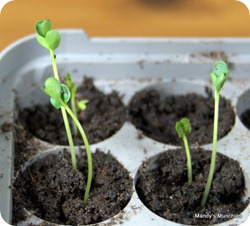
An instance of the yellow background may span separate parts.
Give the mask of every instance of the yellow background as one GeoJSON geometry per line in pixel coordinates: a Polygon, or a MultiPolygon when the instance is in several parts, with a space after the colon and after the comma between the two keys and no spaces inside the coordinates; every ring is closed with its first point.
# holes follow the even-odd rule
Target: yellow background
{"type": "Polygon", "coordinates": [[[46,19],[51,19],[54,28],[83,28],[90,37],[96,36],[101,37],[113,36],[124,37],[217,37],[245,37],[250,36],[250,17],[249,12],[244,4],[235,0],[15,0],[4,6],[0,15],[0,50],[12,42],[24,36],[34,33],[34,25],[37,20],[46,19]]]}

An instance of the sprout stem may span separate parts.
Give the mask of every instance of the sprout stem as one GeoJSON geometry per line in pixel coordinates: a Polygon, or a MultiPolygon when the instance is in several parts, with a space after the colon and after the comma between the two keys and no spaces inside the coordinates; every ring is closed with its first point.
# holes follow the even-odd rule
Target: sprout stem
{"type": "Polygon", "coordinates": [[[74,144],[70,128],[68,120],[67,114],[64,108],[61,108],[61,110],[62,114],[65,127],[68,140],[70,148],[71,157],[72,165],[73,170],[76,170],[77,169],[76,156],[74,146],[74,144]]]}
{"type": "MultiPolygon", "coordinates": [[[[68,140],[70,148],[71,155],[72,165],[73,170],[76,170],[77,166],[76,160],[76,156],[75,151],[74,144],[71,131],[70,128],[68,118],[66,112],[64,108],[61,108],[62,115],[65,127],[68,140]]],[[[57,66],[53,50],[50,50],[50,55],[52,63],[53,70],[54,74],[54,77],[59,81],[60,81],[59,78],[57,66]]]]}
{"type": "Polygon", "coordinates": [[[54,73],[54,77],[59,81],[60,81],[59,78],[57,66],[55,58],[54,51],[52,50],[50,50],[50,55],[52,63],[53,71],[54,73]]]}
{"type": "Polygon", "coordinates": [[[181,137],[183,141],[186,154],[187,163],[188,173],[188,184],[189,186],[192,182],[192,163],[190,151],[188,141],[186,135],[190,133],[191,133],[192,129],[188,118],[182,118],[180,121],[176,122],[175,128],[178,135],[180,139],[181,137]]]}
{"type": "MultiPolygon", "coordinates": [[[[75,92],[71,92],[71,105],[72,111],[75,115],[76,116],[77,116],[76,103],[75,95],[76,97],[75,92]]],[[[76,125],[74,122],[73,124],[73,133],[76,137],[78,132],[77,129],[76,125]]]]}
{"type": "Polygon", "coordinates": [[[183,138],[183,140],[186,153],[187,160],[188,176],[188,184],[189,186],[192,182],[192,164],[190,152],[189,148],[188,141],[185,135],[184,134],[182,140],[183,138]]]}
{"type": "Polygon", "coordinates": [[[209,174],[206,186],[203,195],[201,203],[201,208],[203,208],[205,206],[208,196],[213,178],[214,173],[215,169],[216,155],[217,137],[218,131],[218,125],[219,107],[219,93],[215,88],[214,98],[215,102],[214,113],[214,126],[213,135],[212,154],[210,167],[209,174]]]}
{"type": "Polygon", "coordinates": [[[64,107],[68,113],[71,117],[75,123],[81,135],[84,142],[86,152],[87,156],[88,168],[88,174],[87,183],[84,196],[84,205],[86,206],[90,191],[92,179],[92,158],[89,143],[86,135],[81,125],[76,117],[69,107],[64,103],[62,102],[63,109],[64,107]]]}

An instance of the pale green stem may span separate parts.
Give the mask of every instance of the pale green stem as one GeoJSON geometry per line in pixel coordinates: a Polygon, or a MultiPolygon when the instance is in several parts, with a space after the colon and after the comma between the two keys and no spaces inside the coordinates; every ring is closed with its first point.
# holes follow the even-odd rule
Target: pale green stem
{"type": "Polygon", "coordinates": [[[61,108],[61,110],[64,122],[65,127],[68,140],[70,148],[71,157],[72,165],[73,170],[76,170],[77,169],[76,156],[74,146],[73,140],[69,124],[67,114],[64,108],[61,108]]]}
{"type": "Polygon", "coordinates": [[[55,58],[54,51],[52,50],[50,50],[50,56],[52,63],[53,70],[54,74],[54,77],[59,81],[60,81],[59,78],[57,66],[55,58]]]}
{"type": "MultiPolygon", "coordinates": [[[[69,124],[68,119],[66,112],[64,108],[61,108],[62,115],[65,127],[68,140],[70,148],[71,155],[72,165],[73,170],[76,170],[77,166],[76,161],[76,156],[74,146],[73,140],[69,124]]],[[[54,53],[51,49],[50,51],[50,55],[52,63],[53,71],[54,73],[54,77],[59,81],[60,81],[59,78],[58,71],[55,58],[54,55],[54,53]]]]}
{"type": "Polygon", "coordinates": [[[188,142],[186,136],[184,135],[182,139],[183,139],[185,149],[186,153],[187,162],[188,172],[188,184],[189,186],[192,182],[192,164],[190,152],[188,142]]]}
{"type": "Polygon", "coordinates": [[[215,89],[214,100],[215,98],[214,116],[214,123],[213,138],[212,151],[212,155],[211,160],[209,173],[207,183],[203,195],[201,203],[201,204],[202,209],[205,205],[207,201],[208,196],[213,178],[215,168],[216,156],[217,137],[218,131],[218,126],[219,108],[219,91],[218,93],[215,89]]]}
{"type": "Polygon", "coordinates": [[[64,107],[75,123],[82,137],[84,144],[87,156],[88,166],[88,174],[87,183],[84,196],[84,206],[85,204],[86,206],[89,195],[91,186],[92,178],[92,161],[92,157],[88,140],[86,135],[81,125],[76,117],[69,107],[64,103],[62,101],[62,106],[64,107]]]}
{"type": "MultiPolygon", "coordinates": [[[[76,104],[75,93],[76,92],[71,92],[71,105],[72,111],[75,115],[76,117],[77,115],[76,104]]],[[[77,132],[77,127],[75,123],[73,123],[73,132],[74,136],[77,136],[78,130],[77,132]]]]}

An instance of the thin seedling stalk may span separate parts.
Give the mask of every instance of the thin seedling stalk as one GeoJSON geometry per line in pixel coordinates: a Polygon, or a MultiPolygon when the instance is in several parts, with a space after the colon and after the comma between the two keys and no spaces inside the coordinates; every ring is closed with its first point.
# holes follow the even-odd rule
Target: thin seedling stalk
{"type": "Polygon", "coordinates": [[[183,142],[186,154],[187,163],[188,175],[188,185],[191,185],[192,181],[192,163],[190,151],[188,141],[186,135],[190,133],[191,133],[192,129],[191,124],[190,126],[189,119],[187,118],[182,118],[180,121],[176,122],[175,128],[177,133],[180,139],[181,137],[183,142]]]}
{"type": "MultiPolygon", "coordinates": [[[[68,119],[66,111],[64,108],[61,108],[61,111],[65,127],[68,140],[70,148],[71,158],[73,171],[77,169],[76,156],[75,151],[74,144],[71,131],[70,128],[68,119]]],[[[50,56],[51,58],[54,75],[55,78],[59,81],[60,81],[59,78],[57,66],[53,50],[50,50],[50,56]]]]}
{"type": "Polygon", "coordinates": [[[71,157],[72,165],[73,170],[76,170],[77,169],[76,156],[74,146],[74,144],[70,128],[68,119],[67,114],[64,108],[61,108],[62,115],[64,120],[65,127],[68,140],[70,148],[71,157]]]}
{"type": "Polygon", "coordinates": [[[192,182],[192,164],[190,152],[189,148],[188,141],[185,135],[184,134],[183,139],[184,145],[186,153],[187,160],[188,174],[188,184],[189,186],[192,182]]]}
{"type": "Polygon", "coordinates": [[[219,91],[218,93],[216,89],[215,91],[214,96],[215,103],[214,114],[214,126],[213,135],[212,154],[210,168],[207,182],[204,193],[202,198],[201,205],[202,209],[205,206],[208,196],[213,178],[215,168],[216,156],[217,141],[218,127],[219,109],[219,91]]]}
{"type": "Polygon", "coordinates": [[[84,205],[86,206],[90,191],[92,179],[92,158],[89,143],[86,135],[81,125],[75,115],[71,110],[66,104],[62,102],[63,109],[64,107],[68,113],[71,117],[76,125],[81,135],[84,142],[84,144],[87,156],[88,168],[88,176],[87,183],[84,196],[84,205]]]}
{"type": "MultiPolygon", "coordinates": [[[[72,111],[76,116],[77,114],[76,105],[75,100],[76,102],[75,98],[76,94],[75,96],[75,92],[71,92],[71,105],[72,111]]],[[[78,132],[76,124],[74,122],[73,124],[73,132],[74,136],[78,136],[77,135],[78,132]]]]}

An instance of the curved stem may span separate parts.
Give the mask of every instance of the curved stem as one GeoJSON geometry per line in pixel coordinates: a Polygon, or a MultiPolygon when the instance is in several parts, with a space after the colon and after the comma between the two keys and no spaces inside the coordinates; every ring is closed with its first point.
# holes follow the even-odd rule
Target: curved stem
{"type": "Polygon", "coordinates": [[[184,134],[183,139],[183,140],[185,148],[187,160],[188,174],[188,184],[189,186],[192,182],[192,164],[190,152],[188,142],[186,137],[184,134]]]}
{"type": "MultiPolygon", "coordinates": [[[[75,116],[77,116],[76,103],[75,92],[72,91],[71,94],[71,104],[72,112],[73,112],[75,116]]],[[[73,123],[73,132],[74,136],[77,136],[77,131],[78,133],[77,129],[76,125],[77,124],[73,123]]]]}
{"type": "Polygon", "coordinates": [[[74,144],[70,128],[68,120],[67,114],[64,108],[61,108],[61,110],[62,114],[65,127],[68,140],[70,148],[71,157],[72,165],[73,170],[76,170],[77,169],[76,156],[74,146],[74,144]]]}
{"type": "Polygon", "coordinates": [[[215,89],[214,100],[215,98],[214,116],[214,123],[213,138],[212,151],[212,155],[211,160],[209,173],[207,182],[204,193],[202,198],[201,205],[202,209],[205,206],[208,196],[213,178],[215,168],[216,156],[217,137],[218,130],[218,126],[219,108],[219,91],[218,93],[215,89]]]}
{"type": "Polygon", "coordinates": [[[69,107],[66,104],[62,103],[63,107],[65,108],[68,113],[72,118],[76,125],[81,135],[84,142],[86,152],[87,156],[88,164],[88,174],[87,183],[84,196],[84,203],[86,206],[89,195],[91,186],[92,178],[92,158],[91,154],[90,149],[89,143],[86,135],[81,125],[76,117],[69,107]]]}
{"type": "MultiPolygon", "coordinates": [[[[71,131],[70,128],[68,118],[66,112],[64,108],[61,108],[62,115],[64,123],[67,136],[68,141],[69,143],[71,155],[72,165],[72,167],[75,171],[77,167],[76,162],[76,156],[75,151],[74,144],[71,131]]],[[[50,55],[52,63],[53,70],[54,74],[54,77],[59,81],[60,81],[59,78],[58,71],[54,54],[54,51],[50,50],[50,55]]]]}

